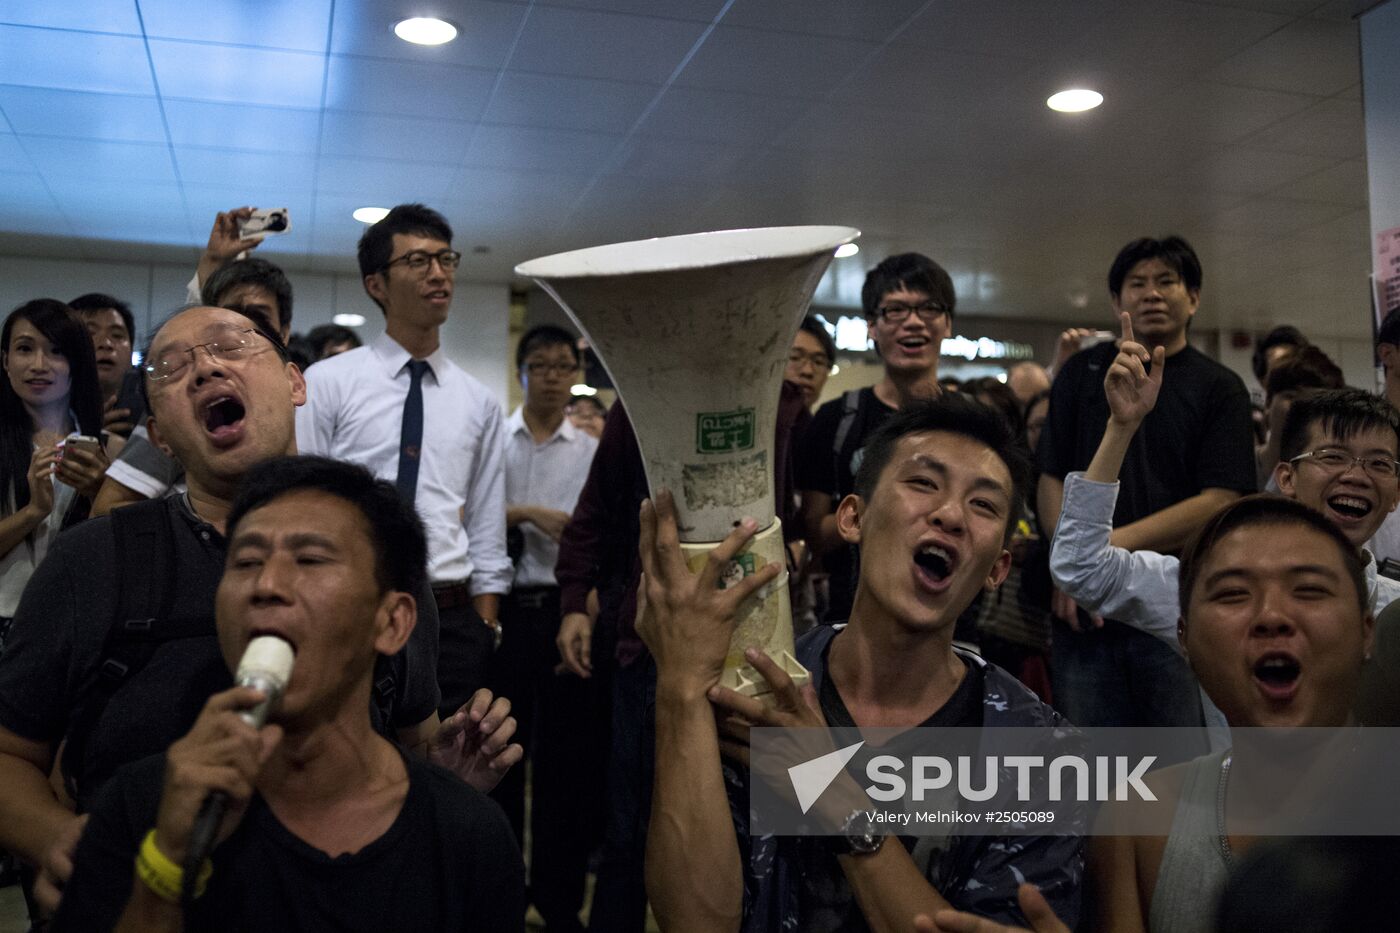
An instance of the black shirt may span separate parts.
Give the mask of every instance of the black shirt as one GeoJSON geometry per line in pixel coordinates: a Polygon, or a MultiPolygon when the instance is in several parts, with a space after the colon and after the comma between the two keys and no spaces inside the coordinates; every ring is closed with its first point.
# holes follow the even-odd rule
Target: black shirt
{"type": "MultiPolygon", "coordinates": [[[[1205,488],[1223,488],[1249,494],[1257,489],[1248,393],[1239,377],[1189,345],[1166,359],[1163,385],[1156,405],[1133,438],[1120,473],[1121,483],[1114,518],[1115,527],[1131,523],[1200,493],[1205,488]]],[[[1088,466],[1101,440],[1110,414],[1102,383],[1117,350],[1116,345],[1106,343],[1075,354],[1065,365],[1052,385],[1049,414],[1037,451],[1041,471],[1058,479],[1088,466]]]]}
{"type": "MultiPolygon", "coordinates": [[[[847,495],[854,492],[854,477],[859,467],[867,440],[897,410],[880,401],[871,386],[859,390],[856,409],[840,448],[836,450],[836,437],[846,411],[847,400],[845,394],[820,406],[802,435],[800,454],[795,465],[797,488],[801,491],[813,491],[831,496],[833,508],[847,495]]],[[[858,551],[854,546],[839,548],[822,556],[822,566],[829,575],[829,605],[824,622],[849,618],[858,572],[858,551]]]]}
{"type": "MultiPolygon", "coordinates": [[[[385,834],[357,852],[333,858],[305,843],[281,824],[261,797],[255,796],[238,828],[212,853],[213,869],[208,888],[187,917],[187,929],[203,931],[522,931],[524,922],[524,872],[519,849],[500,807],[444,770],[405,755],[409,787],[400,813],[385,834]]],[[[156,819],[163,781],[163,754],[123,767],[105,788],[82,837],[54,929],[89,932],[113,929],[132,892],[135,854],[156,819]]]]}
{"type": "MultiPolygon", "coordinates": [[[[27,740],[57,744],[65,735],[90,677],[102,660],[102,646],[119,608],[120,569],[110,516],[88,521],[60,535],[26,586],[0,664],[0,725],[27,740]]],[[[207,636],[164,641],[147,664],[113,695],[91,733],[83,760],[74,768],[82,806],[91,800],[99,787],[121,765],[162,751],[188,731],[209,695],[232,686],[232,677],[220,653],[214,622],[215,595],[223,568],[228,543],[212,526],[200,520],[178,496],[126,507],[168,509],[168,529],[173,532],[174,578],[168,583],[174,617],[208,617],[207,636]]],[[[418,622],[407,646],[392,660],[396,685],[391,727],[410,727],[431,716],[440,701],[436,678],[437,613],[429,595],[418,600],[418,622]]]]}

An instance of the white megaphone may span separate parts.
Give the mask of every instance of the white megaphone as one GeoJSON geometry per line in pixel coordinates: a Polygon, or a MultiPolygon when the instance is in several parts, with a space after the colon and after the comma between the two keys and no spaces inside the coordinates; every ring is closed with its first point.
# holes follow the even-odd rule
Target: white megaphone
{"type": "MultiPolygon", "coordinates": [[[[786,568],[786,555],[775,509],[773,475],[775,427],[783,373],[793,339],[819,281],[838,247],[859,237],[859,230],[838,226],[801,226],[712,232],[600,246],[536,259],[517,266],[516,273],[534,279],[561,304],[599,355],[621,397],[636,434],[651,489],[669,488],[676,498],[681,546],[692,569],[697,569],[742,516],[756,519],[761,530],[725,574],[726,579],[742,578],[773,562],[786,568]]],[[[801,684],[808,676],[793,656],[791,609],[785,572],[742,609],[720,683],[754,697],[768,692],[766,681],[744,660],[744,649],[759,646],[801,684]]]]}

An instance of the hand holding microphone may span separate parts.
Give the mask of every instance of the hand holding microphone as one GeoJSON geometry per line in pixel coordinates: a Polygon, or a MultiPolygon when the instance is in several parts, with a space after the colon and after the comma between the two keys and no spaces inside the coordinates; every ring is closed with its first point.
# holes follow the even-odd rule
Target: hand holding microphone
{"type": "Polygon", "coordinates": [[[156,824],[156,845],[169,860],[182,866],[196,854],[196,866],[238,826],[252,796],[257,775],[283,736],[280,725],[263,726],[269,712],[279,699],[291,675],[292,647],[280,638],[264,636],[251,641],[240,663],[235,687],[210,698],[189,733],[168,749],[163,791],[156,824]],[[208,839],[195,838],[207,832],[208,839]]]}

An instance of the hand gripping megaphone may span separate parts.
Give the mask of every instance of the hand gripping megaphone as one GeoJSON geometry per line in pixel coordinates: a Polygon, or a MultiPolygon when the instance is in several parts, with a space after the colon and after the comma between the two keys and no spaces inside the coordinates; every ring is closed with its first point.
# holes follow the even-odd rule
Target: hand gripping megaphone
{"type": "MultiPolygon", "coordinates": [[[[741,517],[753,517],[761,530],[725,573],[726,579],[741,578],[773,562],[787,565],[781,530],[775,511],[773,472],[775,430],[782,378],[791,343],[820,279],[838,247],[859,237],[858,229],[836,226],[803,226],[720,231],[600,246],[536,259],[517,266],[516,273],[534,279],[560,303],[597,352],[623,402],[637,437],[650,489],[669,488],[675,496],[682,550],[694,570],[741,517]]],[[[808,674],[794,659],[790,601],[785,573],[743,606],[720,683],[753,697],[767,693],[766,681],[743,659],[745,648],[760,647],[801,684],[808,674]]]]}

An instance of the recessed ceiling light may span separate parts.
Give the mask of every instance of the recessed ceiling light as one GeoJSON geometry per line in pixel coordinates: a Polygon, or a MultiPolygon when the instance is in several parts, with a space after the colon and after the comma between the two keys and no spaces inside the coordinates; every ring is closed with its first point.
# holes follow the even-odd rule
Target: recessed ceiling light
{"type": "Polygon", "coordinates": [[[835,375],[839,374],[840,370],[840,366],[837,364],[833,364],[830,371],[830,375],[835,375]]]}
{"type": "Polygon", "coordinates": [[[1098,92],[1087,89],[1067,89],[1053,95],[1047,99],[1046,104],[1051,109],[1062,112],[1082,112],[1098,107],[1103,101],[1103,95],[1098,92]]]}
{"type": "Polygon", "coordinates": [[[338,325],[350,327],[357,327],[363,325],[366,319],[363,315],[351,313],[340,313],[333,316],[333,323],[338,325]]]}
{"type": "Polygon", "coordinates": [[[410,43],[424,45],[440,45],[451,41],[457,36],[457,28],[447,21],[430,17],[416,17],[403,20],[395,24],[394,31],[399,38],[410,43]]]}
{"type": "Polygon", "coordinates": [[[595,396],[598,390],[584,383],[576,384],[571,387],[571,394],[577,396],[595,396]]]}
{"type": "Polygon", "coordinates": [[[844,258],[856,255],[859,251],[859,246],[855,243],[848,243],[842,245],[835,250],[835,258],[844,258]]]}
{"type": "Polygon", "coordinates": [[[373,224],[383,219],[389,213],[388,209],[380,207],[362,207],[353,211],[352,216],[356,221],[368,224],[373,224]]]}

